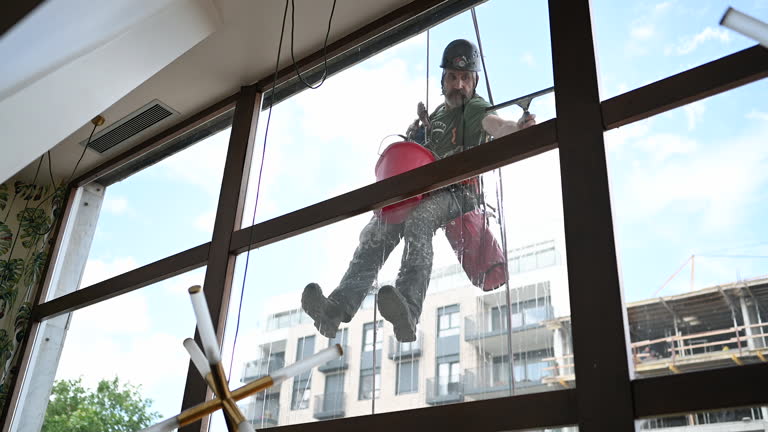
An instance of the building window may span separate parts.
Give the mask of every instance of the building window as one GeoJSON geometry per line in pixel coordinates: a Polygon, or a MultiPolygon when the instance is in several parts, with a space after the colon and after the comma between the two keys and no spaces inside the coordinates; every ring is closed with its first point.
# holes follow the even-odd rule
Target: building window
{"type": "Polygon", "coordinates": [[[509,383],[510,368],[508,355],[494,357],[492,361],[492,381],[494,384],[498,383],[502,384],[509,383]]]}
{"type": "MultiPolygon", "coordinates": [[[[291,403],[291,409],[295,410],[308,408],[309,406],[311,379],[311,371],[297,376],[294,378],[291,403]]],[[[306,357],[311,356],[314,352],[315,337],[313,336],[298,338],[297,347],[296,362],[306,357]]]]}
{"type": "Polygon", "coordinates": [[[459,305],[450,305],[438,309],[438,336],[439,338],[448,336],[459,335],[460,329],[459,305]]]}
{"type": "Polygon", "coordinates": [[[552,266],[556,264],[556,256],[554,247],[541,251],[537,252],[537,267],[542,268],[552,266]]]}
{"type": "Polygon", "coordinates": [[[419,367],[419,360],[414,360],[412,361],[405,361],[397,363],[396,394],[401,394],[417,392],[418,391],[419,367]]]}
{"type": "Polygon", "coordinates": [[[457,356],[451,356],[454,358],[446,359],[438,359],[437,371],[438,373],[438,395],[445,395],[458,394],[460,391],[460,383],[461,379],[460,366],[457,356]]]}
{"type": "Polygon", "coordinates": [[[275,314],[268,316],[267,329],[269,331],[292,327],[305,322],[312,322],[308,315],[301,310],[296,309],[275,314]]]}
{"type": "Polygon", "coordinates": [[[383,321],[378,321],[377,330],[374,338],[374,323],[368,323],[364,324],[363,331],[363,351],[365,352],[374,351],[374,343],[377,351],[382,349],[382,340],[383,338],[381,330],[383,326],[383,321]]]}
{"type": "Polygon", "coordinates": [[[542,378],[551,375],[553,371],[548,369],[552,365],[552,361],[544,359],[554,356],[552,349],[540,350],[514,354],[514,368],[513,366],[515,382],[540,382],[542,378]]]}
{"type": "MultiPolygon", "coordinates": [[[[546,296],[513,304],[511,308],[512,312],[511,320],[512,328],[518,328],[526,326],[539,324],[552,318],[554,314],[551,304],[551,298],[546,296]]],[[[501,331],[506,330],[508,326],[506,315],[508,308],[505,304],[500,306],[491,308],[490,319],[490,326],[489,331],[501,331]]],[[[545,282],[548,288],[549,282],[545,282]]]]}
{"type": "Polygon", "coordinates": [[[373,369],[361,370],[359,393],[359,400],[368,400],[380,397],[380,383],[381,379],[380,368],[377,367],[375,373],[373,369]]]}

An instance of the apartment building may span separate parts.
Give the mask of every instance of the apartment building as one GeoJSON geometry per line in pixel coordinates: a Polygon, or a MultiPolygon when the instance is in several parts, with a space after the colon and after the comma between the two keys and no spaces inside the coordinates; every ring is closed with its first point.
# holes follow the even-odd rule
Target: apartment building
{"type": "MultiPolygon", "coordinates": [[[[561,242],[552,240],[510,250],[510,288],[485,293],[471,285],[458,264],[434,270],[415,342],[397,343],[390,324],[378,318],[374,324],[375,292],[368,295],[355,319],[341,326],[334,340],[327,339],[316,333],[311,319],[298,308],[298,296],[275,299],[279,303],[293,306],[266,316],[266,329],[258,342],[259,356],[247,362],[241,377],[242,383],[249,382],[337,342],[345,348],[344,357],[247,400],[242,406],[255,427],[268,427],[377,413],[576,387],[567,294],[567,280],[561,242]]],[[[765,313],[768,302],[768,279],[759,279],[627,304],[635,372],[639,378],[719,367],[765,362],[768,355],[768,325],[765,313]]],[[[638,430],[711,431],[768,431],[768,410],[765,406],[636,421],[638,430]]]]}

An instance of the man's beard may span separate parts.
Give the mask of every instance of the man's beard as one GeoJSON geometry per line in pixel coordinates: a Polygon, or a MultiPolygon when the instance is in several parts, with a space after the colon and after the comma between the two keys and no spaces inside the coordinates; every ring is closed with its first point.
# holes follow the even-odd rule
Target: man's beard
{"type": "Polygon", "coordinates": [[[445,101],[446,105],[450,108],[454,108],[462,105],[466,103],[470,98],[459,90],[458,89],[454,89],[445,94],[445,101]]]}

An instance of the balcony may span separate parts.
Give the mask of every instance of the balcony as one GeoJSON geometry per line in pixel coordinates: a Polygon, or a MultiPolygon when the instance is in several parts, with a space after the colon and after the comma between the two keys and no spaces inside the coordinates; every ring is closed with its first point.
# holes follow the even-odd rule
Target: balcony
{"type": "Polygon", "coordinates": [[[445,377],[443,379],[437,378],[430,378],[426,380],[426,387],[427,391],[426,398],[426,403],[430,405],[438,405],[456,403],[464,401],[464,388],[462,376],[458,376],[458,380],[450,382],[444,382],[449,378],[445,377]]]}
{"type": "Polygon", "coordinates": [[[392,336],[389,337],[388,348],[388,358],[394,360],[408,360],[420,357],[422,353],[422,342],[423,336],[421,332],[418,332],[416,341],[404,343],[399,342],[392,336]]]}
{"type": "Polygon", "coordinates": [[[277,416],[273,416],[270,414],[265,414],[265,415],[249,420],[252,426],[256,429],[260,429],[265,428],[274,427],[278,425],[278,420],[277,416]]]}
{"type": "Polygon", "coordinates": [[[276,358],[263,358],[251,361],[247,363],[243,371],[241,379],[242,382],[249,382],[267,375],[275,371],[284,367],[284,360],[281,358],[276,358]]]}
{"type": "MultiPolygon", "coordinates": [[[[478,345],[485,354],[500,355],[508,354],[508,338],[506,325],[497,326],[493,326],[489,323],[477,323],[473,318],[465,317],[464,341],[478,345]]],[[[513,325],[512,332],[514,336],[516,346],[523,347],[527,351],[542,349],[552,346],[552,340],[553,334],[551,330],[547,329],[544,322],[538,322],[525,325],[515,326],[513,320],[513,325]]]]}
{"type": "Polygon", "coordinates": [[[341,418],[345,416],[345,400],[346,394],[343,392],[336,392],[315,396],[314,407],[314,411],[313,415],[316,420],[324,420],[336,418],[341,418]]]}
{"type": "MultiPolygon", "coordinates": [[[[477,399],[495,398],[509,395],[511,391],[511,385],[508,372],[504,373],[498,372],[494,374],[492,368],[477,368],[473,369],[466,369],[464,373],[464,391],[466,395],[475,395],[477,399]]],[[[504,363],[499,367],[504,368],[508,368],[508,364],[504,363]]]]}
{"type": "MultiPolygon", "coordinates": [[[[346,370],[349,366],[347,359],[347,355],[345,354],[340,357],[336,359],[319,366],[318,367],[318,371],[324,373],[332,373],[341,371],[346,370]]],[[[342,348],[345,353],[347,352],[347,346],[343,346],[342,348]]]]}

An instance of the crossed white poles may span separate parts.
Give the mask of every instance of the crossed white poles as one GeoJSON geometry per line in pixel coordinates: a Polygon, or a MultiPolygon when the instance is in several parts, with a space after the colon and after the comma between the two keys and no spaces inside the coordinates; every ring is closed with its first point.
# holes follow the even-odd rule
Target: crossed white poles
{"type": "Polygon", "coordinates": [[[139,432],[167,432],[190,424],[220,409],[223,410],[229,432],[250,432],[254,430],[236,404],[237,401],[269,388],[290,378],[308,371],[313,368],[343,356],[343,350],[339,344],[323,350],[316,354],[249,383],[230,392],[225,372],[221,362],[220,350],[202,288],[198,285],[188,288],[197,322],[197,326],[202,344],[203,350],[190,337],[183,342],[195,367],[215,394],[215,398],[190,408],[175,416],[162,421],[139,432]]]}

